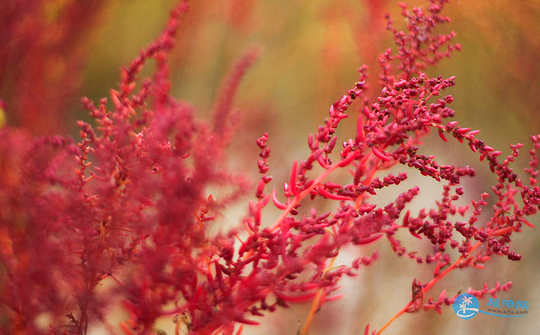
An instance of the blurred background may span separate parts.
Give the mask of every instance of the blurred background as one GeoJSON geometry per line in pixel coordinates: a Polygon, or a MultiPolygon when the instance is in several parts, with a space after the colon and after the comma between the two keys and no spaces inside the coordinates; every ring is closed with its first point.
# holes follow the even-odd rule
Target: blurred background
{"type": "MultiPolygon", "coordinates": [[[[386,28],[385,14],[390,13],[397,27],[405,27],[396,0],[209,0],[190,2],[191,10],[183,16],[176,49],[171,60],[172,95],[195,105],[201,120],[209,117],[222,80],[236,61],[250,48],[261,48],[259,59],[249,71],[240,87],[235,105],[242,113],[242,120],[231,149],[231,167],[241,169],[256,178],[256,138],[268,131],[272,153],[270,167],[275,179],[272,186],[278,188],[287,178],[292,161],[307,156],[306,136],[322,123],[330,105],[357,82],[359,65],[369,64],[373,78],[377,77],[377,55],[393,44],[386,28]]],[[[177,2],[170,0],[102,0],[82,3],[74,0],[2,1],[0,13],[0,124],[24,128],[36,135],[58,133],[76,135],[75,120],[88,118],[80,106],[80,98],[85,95],[95,100],[106,97],[119,81],[120,67],[129,63],[164,27],[170,10],[177,2]]],[[[533,0],[493,0],[459,1],[455,0],[444,11],[453,21],[446,31],[455,30],[462,50],[429,71],[430,75],[457,76],[457,86],[449,90],[456,100],[452,105],[461,126],[483,131],[478,137],[505,154],[510,153],[509,144],[525,143],[521,159],[515,163],[525,168],[529,134],[540,132],[540,2],[533,0]]],[[[512,291],[500,293],[500,299],[525,300],[529,302],[529,315],[524,318],[504,318],[479,314],[470,320],[460,320],[448,306],[440,316],[433,311],[402,315],[384,334],[469,334],[481,330],[482,334],[537,333],[540,291],[536,283],[540,272],[539,230],[525,227],[523,233],[516,236],[512,249],[523,255],[519,263],[496,257],[482,270],[455,271],[431,291],[435,298],[443,288],[450,296],[469,287],[479,289],[486,283],[514,281],[512,291]]],[[[366,324],[378,329],[408,302],[413,278],[428,281],[433,268],[394,255],[385,241],[376,244],[382,258],[354,278],[346,279],[340,292],[345,298],[326,304],[316,317],[309,334],[361,334],[366,324]]],[[[467,186],[467,197],[475,198],[495,182],[485,164],[479,164],[466,146],[450,141],[447,145],[435,136],[427,138],[422,153],[438,154],[438,162],[475,166],[479,175],[467,186]]],[[[297,334],[309,310],[309,304],[302,304],[260,320],[265,328],[246,327],[244,334],[297,334]]],[[[385,205],[408,187],[419,184],[423,188],[411,208],[434,207],[433,199],[440,195],[440,186],[413,175],[397,192],[377,196],[373,201],[385,205]]],[[[342,254],[344,263],[352,255],[371,252],[371,248],[345,250],[342,254]]],[[[341,135],[345,139],[352,136],[355,122],[344,123],[341,135]]],[[[431,250],[421,243],[411,247],[427,253],[431,250]]],[[[374,80],[372,87],[374,96],[380,89],[374,80]]],[[[410,5],[422,5],[427,2],[415,0],[410,5]]],[[[239,220],[231,214],[226,220],[239,220]]],[[[481,309],[487,301],[480,301],[481,309]]]]}

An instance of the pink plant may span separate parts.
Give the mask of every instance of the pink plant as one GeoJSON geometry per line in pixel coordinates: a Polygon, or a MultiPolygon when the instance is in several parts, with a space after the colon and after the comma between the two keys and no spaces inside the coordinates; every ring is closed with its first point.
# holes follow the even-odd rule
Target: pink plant
{"type": "MultiPolygon", "coordinates": [[[[0,281],[0,331],[6,334],[86,334],[90,325],[100,323],[117,332],[108,317],[111,306],[121,304],[130,316],[118,325],[124,334],[152,334],[157,320],[166,317],[175,323],[175,333],[212,334],[242,332],[235,324],[258,324],[259,316],[296,302],[312,301],[312,309],[299,333],[306,334],[317,309],[333,298],[341,277],[352,276],[378,259],[378,254],[358,257],[347,266],[333,267],[334,260],[344,246],[375,244],[386,238],[397,255],[405,256],[434,268],[432,280],[413,279],[410,302],[375,334],[379,334],[399,315],[424,309],[440,310],[453,302],[457,294],[430,296],[431,287],[452,271],[469,267],[482,267],[492,256],[505,256],[512,261],[522,258],[510,244],[512,235],[522,230],[523,225],[533,226],[526,218],[537,213],[540,203],[540,189],[537,184],[540,135],[533,136],[527,180],[521,180],[511,166],[523,145],[511,145],[512,153],[506,157],[476,137],[480,133],[447,120],[455,115],[448,106],[454,98],[441,92],[455,84],[455,78],[429,77],[423,72],[460,47],[450,43],[455,34],[438,34],[435,28],[450,20],[440,14],[446,0],[431,0],[425,9],[402,6],[408,29],[401,31],[388,21],[397,46],[380,55],[382,91],[376,101],[369,101],[366,92],[367,67],[359,68],[360,80],[329,108],[329,115],[315,133],[308,136],[309,156],[293,163],[282,193],[270,188],[268,133],[256,140],[261,153],[257,164],[261,176],[242,226],[217,234],[209,234],[216,216],[252,188],[246,177],[226,170],[226,148],[234,134],[233,98],[244,73],[259,53],[251,49],[241,58],[225,81],[210,123],[196,120],[193,106],[171,97],[168,60],[181,15],[189,8],[184,0],[174,9],[163,33],[123,70],[119,90],[111,90],[112,111],[107,110],[107,100],[82,99],[95,124],[79,121],[80,142],[63,137],[33,138],[25,132],[7,127],[0,132],[0,258],[2,266],[0,281]],[[421,140],[433,130],[449,145],[460,145],[478,155],[498,179],[494,187],[468,206],[456,205],[465,192],[463,179],[476,176],[472,168],[437,163],[435,157],[421,154],[421,140]],[[407,207],[419,192],[419,186],[408,189],[382,207],[372,204],[369,197],[388,187],[395,187],[409,177],[405,172],[395,175],[385,171],[398,164],[443,184],[443,192],[435,208],[412,213],[407,207]],[[355,101],[359,103],[356,132],[336,150],[338,141],[336,130],[355,101]],[[395,236],[400,230],[431,244],[434,252],[424,255],[409,248],[395,236]],[[139,79],[141,69],[153,58],[157,66],[152,78],[139,79]],[[333,204],[333,211],[322,213],[309,205],[318,198],[333,204]],[[340,170],[351,173],[343,184],[327,180],[340,170]],[[279,208],[280,216],[270,223],[263,212],[268,207],[279,208]],[[218,198],[207,192],[210,188],[220,187],[229,192],[218,198]],[[490,197],[495,198],[492,208],[488,207],[490,197]]],[[[478,298],[508,289],[512,283],[469,291],[478,298]]]]}

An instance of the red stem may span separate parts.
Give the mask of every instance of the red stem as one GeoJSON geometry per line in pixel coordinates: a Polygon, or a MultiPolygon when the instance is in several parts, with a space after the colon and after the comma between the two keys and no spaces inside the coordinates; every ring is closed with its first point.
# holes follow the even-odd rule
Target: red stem
{"type": "MultiPolygon", "coordinates": [[[[461,255],[459,258],[446,269],[437,276],[435,277],[424,286],[421,293],[425,296],[425,295],[434,285],[457,267],[462,261],[470,256],[483,242],[479,241],[474,245],[473,245],[469,251],[466,256],[461,255]]],[[[414,302],[412,299],[408,304],[393,316],[375,335],[380,335],[396,318],[405,313],[408,309],[414,302]]],[[[499,230],[489,233],[493,236],[497,236],[500,230],[499,230]]]]}
{"type": "Polygon", "coordinates": [[[359,154],[356,152],[352,152],[345,158],[333,164],[314,180],[312,184],[308,187],[299,193],[287,206],[283,211],[279,218],[273,224],[270,229],[273,231],[279,228],[281,223],[290,212],[292,210],[296,207],[303,198],[309,195],[311,191],[317,187],[324,179],[334,171],[340,167],[343,167],[343,163],[347,161],[352,161],[359,154]]]}

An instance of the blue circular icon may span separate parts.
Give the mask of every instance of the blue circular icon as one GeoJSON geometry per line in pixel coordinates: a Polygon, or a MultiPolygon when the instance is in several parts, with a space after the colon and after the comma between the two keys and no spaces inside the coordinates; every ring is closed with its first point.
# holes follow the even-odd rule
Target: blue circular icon
{"type": "Polygon", "coordinates": [[[478,313],[479,309],[479,304],[477,298],[470,294],[466,293],[458,296],[453,304],[453,309],[457,316],[463,319],[469,319],[473,317],[478,313]]]}

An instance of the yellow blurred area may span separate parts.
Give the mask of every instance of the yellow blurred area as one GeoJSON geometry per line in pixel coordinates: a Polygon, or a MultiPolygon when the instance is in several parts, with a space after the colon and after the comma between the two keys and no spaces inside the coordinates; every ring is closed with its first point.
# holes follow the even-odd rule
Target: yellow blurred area
{"type": "Polygon", "coordinates": [[[5,125],[6,121],[6,117],[4,109],[0,107],[0,128],[1,128],[5,125]]]}

